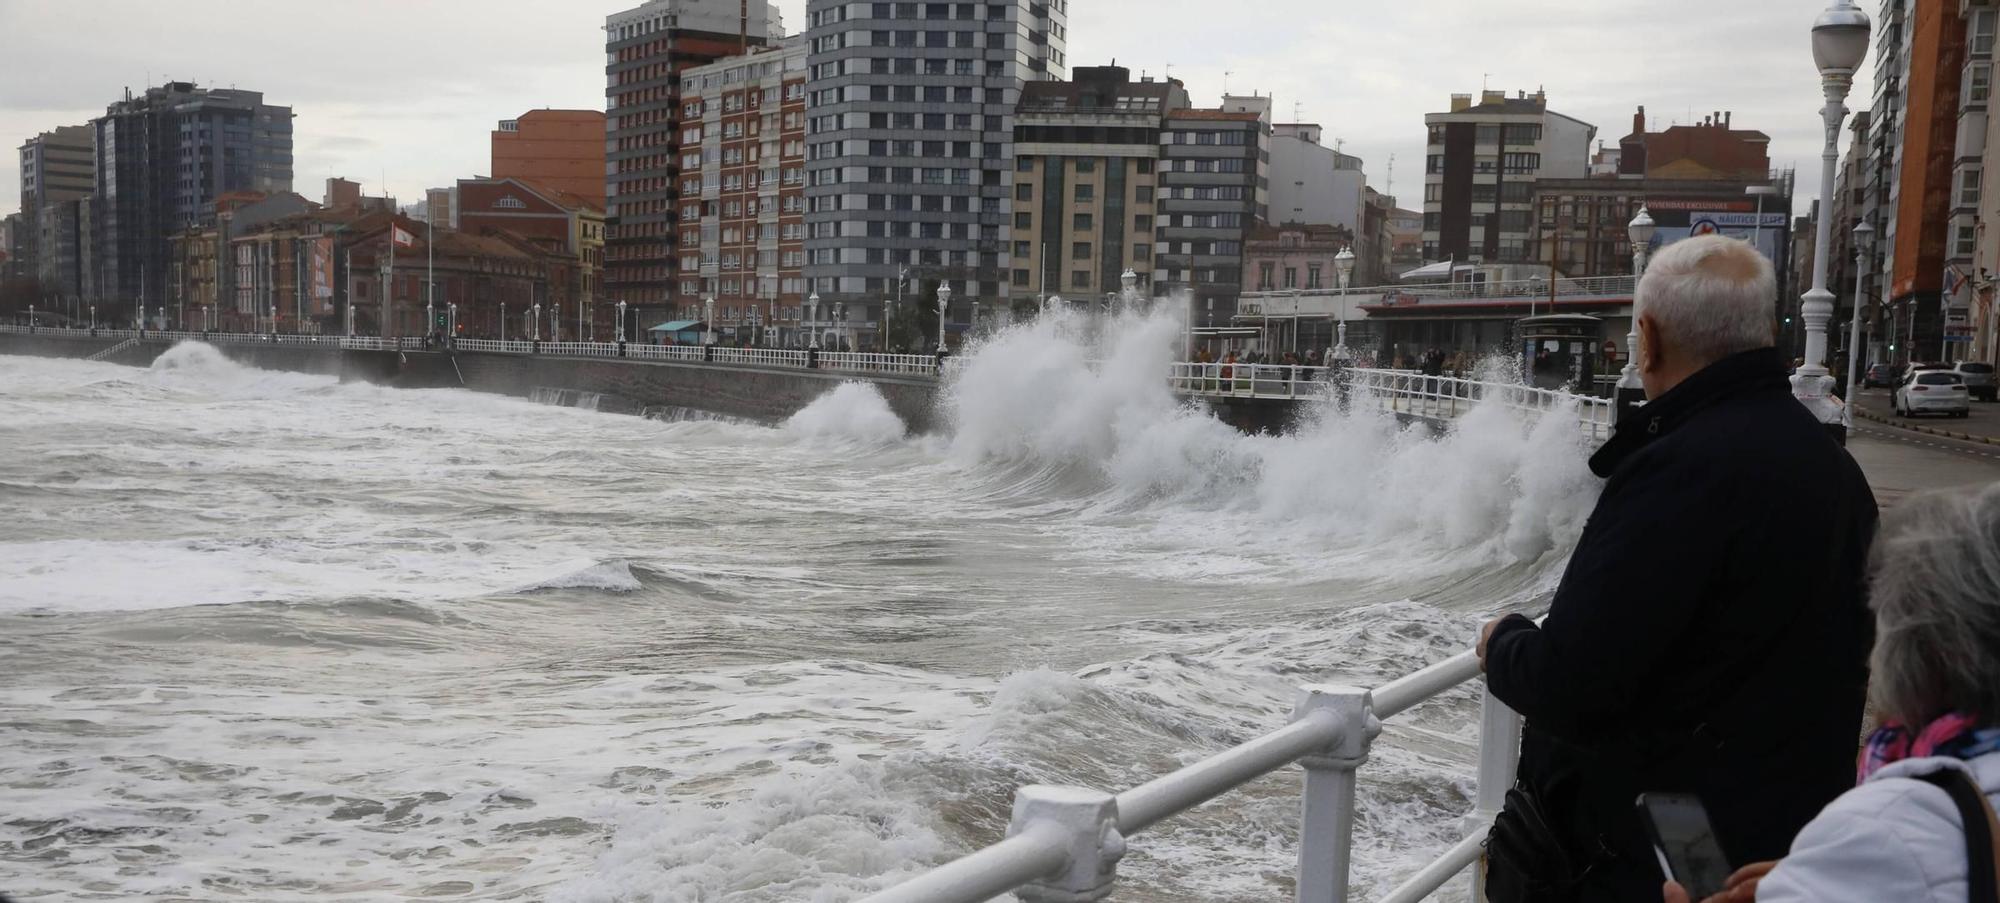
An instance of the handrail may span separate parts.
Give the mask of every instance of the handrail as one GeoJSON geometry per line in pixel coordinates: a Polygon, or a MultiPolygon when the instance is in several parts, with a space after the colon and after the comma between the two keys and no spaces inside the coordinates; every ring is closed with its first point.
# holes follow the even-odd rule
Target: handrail
{"type": "MultiPolygon", "coordinates": [[[[1468,650],[1389,682],[1373,691],[1327,686],[1303,687],[1289,725],[1113,796],[1084,788],[1029,786],[1018,790],[1006,839],[864,899],[863,903],[977,903],[1009,890],[1021,891],[1022,900],[1102,900],[1110,895],[1128,837],[1296,761],[1305,767],[1296,896],[1299,903],[1347,903],[1357,770],[1365,760],[1382,721],[1480,676],[1477,656],[1468,650]]],[[[1481,698],[1478,790],[1473,810],[1463,819],[1464,837],[1384,897],[1382,903],[1411,903],[1431,894],[1481,858],[1485,834],[1514,780],[1521,720],[1487,690],[1481,698]]],[[[1474,874],[1472,898],[1483,902],[1483,868],[1474,874]]]]}

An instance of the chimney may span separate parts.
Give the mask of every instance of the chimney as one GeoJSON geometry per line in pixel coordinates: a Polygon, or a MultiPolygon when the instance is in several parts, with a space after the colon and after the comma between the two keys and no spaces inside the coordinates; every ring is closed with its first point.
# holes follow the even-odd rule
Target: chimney
{"type": "Polygon", "coordinates": [[[1715,111],[1711,118],[1711,125],[1720,127],[1722,120],[1722,115],[1721,111],[1715,111]]]}
{"type": "Polygon", "coordinates": [[[1643,105],[1639,105],[1633,119],[1633,134],[1642,135],[1646,132],[1646,123],[1645,108],[1643,105]]]}
{"type": "Polygon", "coordinates": [[[1731,128],[1731,123],[1733,116],[1733,111],[1724,111],[1723,116],[1723,127],[1727,129],[1731,128]]]}
{"type": "Polygon", "coordinates": [[[1472,97],[1468,94],[1451,94],[1450,112],[1456,113],[1462,112],[1468,109],[1472,106],[1472,97]]]}
{"type": "Polygon", "coordinates": [[[1488,90],[1482,92],[1482,104],[1504,103],[1506,99],[1504,90],[1500,91],[1494,91],[1488,90]]]}

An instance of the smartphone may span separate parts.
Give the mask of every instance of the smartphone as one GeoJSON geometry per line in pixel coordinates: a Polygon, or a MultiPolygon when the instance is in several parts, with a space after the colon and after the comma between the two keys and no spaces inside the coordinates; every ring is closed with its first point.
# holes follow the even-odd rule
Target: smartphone
{"type": "Polygon", "coordinates": [[[1664,875],[1686,888],[1692,900],[1701,900],[1724,890],[1728,876],[1733,872],[1716,837],[1704,806],[1698,797],[1681,794],[1643,793],[1636,799],[1640,818],[1645,827],[1664,875]]]}

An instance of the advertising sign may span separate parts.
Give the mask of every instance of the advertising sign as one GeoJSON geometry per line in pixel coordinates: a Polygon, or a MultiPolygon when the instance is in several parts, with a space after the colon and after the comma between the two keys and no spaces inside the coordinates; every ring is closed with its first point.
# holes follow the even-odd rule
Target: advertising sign
{"type": "Polygon", "coordinates": [[[1783,246],[1789,237],[1789,214],[1785,212],[1764,212],[1760,217],[1758,213],[1708,209],[1689,211],[1683,214],[1656,216],[1658,247],[1662,248],[1684,239],[1708,235],[1724,235],[1753,243],[1776,266],[1784,261],[1783,246]],[[1672,223],[1661,220],[1678,220],[1672,223]]]}

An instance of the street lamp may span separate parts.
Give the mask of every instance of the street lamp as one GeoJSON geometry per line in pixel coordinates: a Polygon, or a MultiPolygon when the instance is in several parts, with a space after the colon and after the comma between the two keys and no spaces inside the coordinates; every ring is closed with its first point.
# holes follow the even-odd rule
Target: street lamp
{"type": "Polygon", "coordinates": [[[541,306],[538,301],[531,305],[529,310],[531,341],[540,341],[540,314],[541,306]]]}
{"type": "MultiPolygon", "coordinates": [[[[1824,133],[1820,198],[1834,197],[1840,127],[1848,112],[1843,103],[1852,86],[1855,71],[1866,58],[1871,27],[1869,17],[1849,0],[1834,0],[1813,24],[1811,32],[1814,61],[1821,75],[1825,104],[1822,110],[1824,133]]],[[[1832,217],[1824,212],[1818,217],[1812,287],[1802,298],[1802,316],[1806,329],[1805,361],[1793,378],[1793,394],[1844,441],[1843,411],[1830,399],[1831,382],[1824,364],[1827,348],[1827,326],[1832,316],[1834,295],[1826,288],[1830,258],[1832,217]]]]}
{"type": "Polygon", "coordinates": [[[1341,310],[1337,326],[1336,343],[1334,350],[1335,359],[1344,362],[1351,358],[1351,352],[1346,343],[1347,331],[1346,315],[1347,311],[1347,293],[1356,258],[1350,247],[1344,247],[1334,258],[1335,274],[1340,286],[1341,310]]]}
{"type": "Polygon", "coordinates": [[[457,311],[458,305],[454,302],[449,302],[447,306],[448,320],[447,333],[446,337],[448,341],[454,340],[457,332],[457,311]]]}
{"type": "Polygon", "coordinates": [[[948,284],[941,282],[937,293],[939,318],[937,352],[940,356],[946,353],[946,316],[949,302],[952,292],[948,284]]]}
{"type": "Polygon", "coordinates": [[[810,342],[808,346],[810,350],[818,351],[820,336],[818,326],[818,312],[821,300],[816,291],[808,295],[807,302],[808,309],[807,324],[810,342]]]}
{"type": "Polygon", "coordinates": [[[616,328],[616,341],[622,344],[625,340],[626,319],[627,303],[621,299],[616,305],[618,316],[616,328]]]}
{"type": "Polygon", "coordinates": [[[1858,355],[1862,334],[1861,324],[1863,311],[1864,285],[1868,275],[1867,269],[1872,260],[1873,228],[1865,219],[1856,226],[1853,232],[1853,242],[1856,253],[1856,279],[1851,318],[1849,360],[1845,393],[1845,400],[1850,405],[1855,404],[1858,370],[1858,355]]]}
{"type": "Polygon", "coordinates": [[[715,300],[712,295],[704,298],[704,345],[715,345],[714,312],[715,300]]]}
{"type": "Polygon", "coordinates": [[[1637,326],[1639,311],[1638,285],[1644,274],[1650,252],[1650,246],[1656,232],[1656,225],[1647,208],[1643,205],[1628,226],[1628,237],[1632,247],[1634,276],[1632,311],[1626,345],[1627,359],[1616,386],[1615,399],[1617,413],[1620,418],[1640,405],[1644,398],[1644,386],[1637,368],[1637,326]]]}

